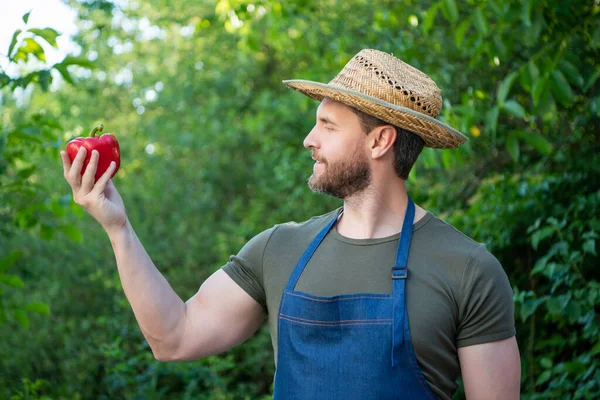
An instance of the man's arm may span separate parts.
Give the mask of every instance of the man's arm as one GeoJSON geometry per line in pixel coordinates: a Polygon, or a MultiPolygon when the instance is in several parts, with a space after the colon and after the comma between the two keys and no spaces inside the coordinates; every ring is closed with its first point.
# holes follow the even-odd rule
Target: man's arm
{"type": "Polygon", "coordinates": [[[162,360],[171,360],[200,358],[223,351],[244,340],[257,330],[264,318],[262,307],[223,272],[217,272],[204,283],[197,294],[185,304],[154,265],[134,231],[127,217],[123,201],[116,188],[110,179],[115,167],[114,162],[99,180],[94,180],[99,156],[98,151],[93,151],[88,166],[82,176],[81,172],[87,151],[83,145],[72,163],[66,151],[61,151],[64,175],[73,191],[73,199],[101,224],[107,233],[113,248],[122,285],[140,327],[156,358],[162,360]]]}
{"type": "Polygon", "coordinates": [[[175,293],[167,281],[154,265],[128,221],[124,228],[116,232],[110,232],[109,236],[115,255],[121,282],[127,298],[133,310],[138,323],[156,358],[163,361],[189,360],[206,357],[226,350],[244,341],[258,329],[264,319],[265,314],[261,306],[229,277],[224,271],[218,270],[203,283],[198,292],[186,303],[175,293]]]}
{"type": "Polygon", "coordinates": [[[181,361],[202,358],[225,351],[243,342],[259,329],[265,317],[262,306],[247,293],[221,269],[210,276],[201,286],[198,292],[186,302],[186,312],[185,317],[175,336],[178,341],[177,346],[162,357],[162,361],[181,361]]]}
{"type": "Polygon", "coordinates": [[[466,396],[467,400],[491,400],[495,399],[510,400],[519,400],[520,388],[521,367],[519,351],[515,336],[510,338],[498,341],[462,347],[458,349],[458,353],[466,396]]]}

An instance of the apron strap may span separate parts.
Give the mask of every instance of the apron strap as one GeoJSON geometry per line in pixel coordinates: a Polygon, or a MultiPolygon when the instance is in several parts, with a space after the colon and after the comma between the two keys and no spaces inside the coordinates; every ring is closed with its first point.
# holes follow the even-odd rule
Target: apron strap
{"type": "Polygon", "coordinates": [[[320,244],[331,229],[343,211],[343,207],[337,214],[321,231],[313,240],[303,254],[297,263],[290,277],[286,286],[286,290],[290,291],[294,290],[297,282],[308,262],[313,255],[320,244]]]}
{"type": "Polygon", "coordinates": [[[397,252],[395,265],[392,269],[392,276],[393,284],[392,289],[393,297],[392,352],[391,357],[392,367],[396,366],[398,362],[398,355],[400,354],[404,339],[404,333],[406,313],[405,298],[405,287],[407,275],[407,268],[408,254],[412,236],[412,232],[415,209],[414,203],[410,197],[408,197],[408,202],[397,252]]]}

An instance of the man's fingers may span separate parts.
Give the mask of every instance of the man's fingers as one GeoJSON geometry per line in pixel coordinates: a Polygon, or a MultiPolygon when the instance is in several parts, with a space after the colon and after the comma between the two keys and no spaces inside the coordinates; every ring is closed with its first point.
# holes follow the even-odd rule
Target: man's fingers
{"type": "Polygon", "coordinates": [[[82,178],[82,190],[84,194],[88,193],[93,190],[95,176],[98,162],[99,154],[97,150],[92,150],[91,157],[90,161],[87,166],[84,174],[82,178]]]}
{"type": "Polygon", "coordinates": [[[95,185],[92,191],[96,195],[103,193],[110,179],[112,174],[114,171],[116,167],[116,162],[112,161],[108,168],[95,184],[95,185]]]}
{"type": "Polygon", "coordinates": [[[69,171],[71,167],[71,162],[69,157],[66,151],[60,151],[61,158],[62,160],[64,173],[64,177],[67,178],[68,176],[69,171]]]}
{"type": "Polygon", "coordinates": [[[81,170],[87,153],[87,149],[82,146],[79,150],[72,164],[69,174],[70,181],[73,188],[77,187],[78,188],[81,184],[81,170]]]}

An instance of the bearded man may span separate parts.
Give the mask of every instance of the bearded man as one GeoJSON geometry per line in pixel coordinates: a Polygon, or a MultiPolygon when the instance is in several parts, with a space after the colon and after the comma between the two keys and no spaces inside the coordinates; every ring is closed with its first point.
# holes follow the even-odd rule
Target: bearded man
{"type": "Polygon", "coordinates": [[[195,360],[225,351],[251,337],[267,317],[275,353],[275,399],[370,399],[451,399],[462,376],[467,399],[519,399],[520,361],[515,335],[512,290],[500,263],[485,247],[417,205],[408,196],[405,181],[424,146],[443,149],[459,147],[468,138],[436,119],[443,101],[438,87],[427,75],[385,52],[367,49],[356,54],[329,84],[300,80],[283,81],[288,86],[319,101],[315,125],[303,141],[315,162],[308,184],[313,191],[343,199],[343,207],[300,223],[283,223],[267,229],[250,240],[237,254],[202,284],[198,292],[184,304],[154,266],[129,223],[120,197],[109,178],[112,168],[94,185],[96,154],[82,179],[79,175],[85,154],[77,156],[71,167],[67,154],[62,155],[66,176],[78,202],[100,222],[111,239],[125,293],[156,359],[167,361],[195,360]]]}

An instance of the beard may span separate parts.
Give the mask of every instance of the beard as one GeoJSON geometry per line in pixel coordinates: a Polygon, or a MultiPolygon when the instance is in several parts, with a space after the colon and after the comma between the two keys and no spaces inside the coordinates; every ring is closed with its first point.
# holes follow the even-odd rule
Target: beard
{"type": "Polygon", "coordinates": [[[318,174],[315,172],[308,178],[308,185],[313,192],[325,194],[337,198],[343,199],[356,194],[362,191],[368,187],[371,181],[371,172],[369,163],[365,156],[358,150],[345,159],[338,161],[332,162],[322,159],[317,159],[324,164],[324,170],[318,174]]]}

